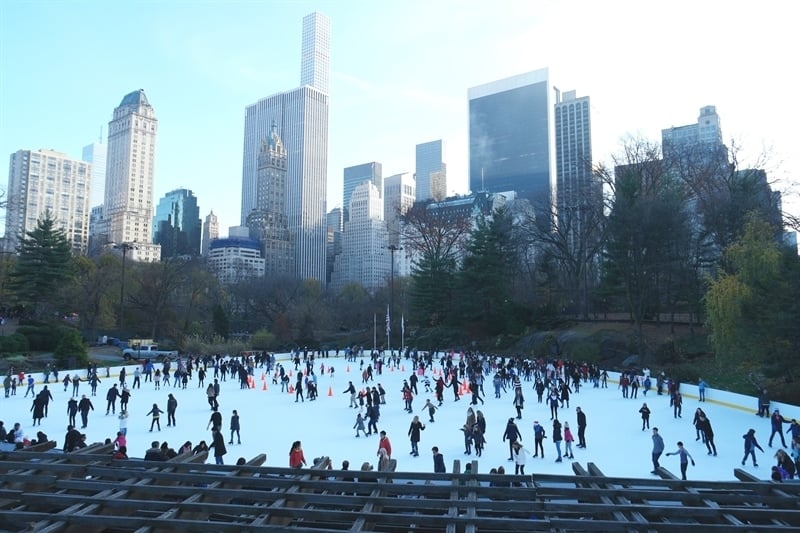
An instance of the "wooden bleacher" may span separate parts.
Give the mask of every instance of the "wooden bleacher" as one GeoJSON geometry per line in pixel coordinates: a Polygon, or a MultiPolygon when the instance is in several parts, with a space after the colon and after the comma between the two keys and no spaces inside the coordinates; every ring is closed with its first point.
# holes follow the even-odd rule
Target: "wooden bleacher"
{"type": "Polygon", "coordinates": [[[775,484],[739,476],[740,481],[679,481],[666,471],[650,479],[605,477],[596,465],[573,463],[574,475],[502,475],[478,473],[478,461],[471,462],[472,472],[462,472],[460,461],[454,461],[452,472],[443,474],[394,471],[391,464],[384,470],[331,470],[323,460],[318,468],[295,469],[266,467],[263,454],[240,466],[204,464],[208,456],[186,454],[166,462],[114,461],[104,446],[91,446],[78,453],[26,450],[0,452],[0,530],[40,532],[204,532],[279,531],[331,533],[335,531],[426,532],[593,531],[652,531],[656,532],[715,531],[798,531],[800,527],[800,483],[775,484]]]}

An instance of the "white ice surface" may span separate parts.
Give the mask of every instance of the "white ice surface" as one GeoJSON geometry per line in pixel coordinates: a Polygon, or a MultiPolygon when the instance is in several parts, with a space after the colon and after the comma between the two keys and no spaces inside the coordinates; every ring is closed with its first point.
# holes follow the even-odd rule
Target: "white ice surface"
{"type": "MultiPolygon", "coordinates": [[[[590,382],[570,399],[570,408],[558,411],[560,420],[569,422],[577,442],[575,407],[580,406],[587,416],[586,450],[573,446],[574,459],[555,464],[556,452],[552,439],[545,440],[545,459],[530,457],[525,473],[572,474],[571,462],[594,463],[608,476],[649,477],[651,469],[651,431],[641,431],[640,407],[645,400],[652,411],[650,427],[658,427],[668,452],[675,451],[677,441],[683,441],[697,463],[687,471],[689,479],[734,480],[733,469],[741,466],[744,433],[751,427],[766,453],[757,451],[758,468],[749,460],[745,469],[766,480],[780,442],[778,438],[769,449],[770,421],[747,411],[685,399],[682,418],[674,418],[667,395],[659,396],[653,391],[636,399],[624,399],[616,384],[610,382],[607,389],[593,389],[590,382]],[[712,423],[718,455],[709,457],[692,424],[693,412],[701,405],[712,423]]],[[[349,408],[349,394],[342,394],[351,379],[359,390],[362,386],[358,362],[349,364],[342,358],[329,357],[315,362],[320,398],[295,404],[295,395],[284,393],[266,376],[267,391],[263,391],[262,369],[256,369],[255,389],[241,390],[237,379],[221,382],[220,407],[227,444],[231,411],[236,408],[240,414],[242,445],[228,445],[225,464],[234,464],[238,457],[250,458],[265,452],[268,466],[287,466],[291,442],[301,440],[308,465],[318,456],[330,456],[337,469],[345,458],[355,470],[365,461],[377,464],[378,435],[356,438],[353,427],[358,409],[349,408]],[[335,367],[335,377],[319,375],[320,362],[335,367]]],[[[471,396],[467,395],[454,403],[452,389],[445,389],[445,403],[435,414],[436,423],[428,423],[428,414],[421,411],[427,397],[435,404],[435,394],[424,394],[422,380],[418,386],[420,394],[413,400],[414,411],[426,425],[419,447],[420,457],[411,457],[407,433],[413,415],[404,411],[400,392],[403,379],[411,375],[410,361],[404,360],[402,369],[386,370],[370,386],[381,383],[387,392],[387,404],[382,406],[378,429],[387,431],[399,471],[433,471],[430,447],[438,445],[450,472],[454,459],[475,459],[464,454],[462,427],[471,396]]],[[[151,381],[132,391],[129,407],[127,442],[130,457],[143,457],[152,440],[166,441],[176,450],[186,441],[211,443],[211,434],[206,428],[211,413],[204,388],[198,388],[196,371],[186,390],[164,386],[156,392],[151,381]],[[178,398],[177,427],[166,427],[166,414],[161,416],[162,431],[148,432],[151,418],[145,415],[156,402],[165,412],[168,392],[178,398]]],[[[49,387],[54,399],[41,426],[32,427],[31,398],[24,398],[25,387],[18,387],[16,396],[4,398],[0,394],[0,418],[9,429],[18,421],[30,439],[40,430],[62,447],[67,424],[66,404],[73,389],[51,381],[49,387]]],[[[516,416],[511,390],[495,400],[490,375],[485,385],[485,404],[473,408],[482,410],[487,421],[486,446],[482,457],[478,459],[479,473],[500,465],[513,474],[507,443],[501,442],[507,419],[516,416]]],[[[115,415],[105,415],[107,390],[117,381],[118,367],[111,367],[111,378],[105,378],[105,367],[99,370],[102,381],[98,388],[85,432],[89,443],[115,437],[120,423],[115,415]]],[[[538,420],[552,434],[549,408],[537,402],[532,382],[522,382],[526,401],[522,420],[517,421],[524,445],[533,451],[533,420],[538,420]]],[[[678,456],[661,457],[661,465],[679,476],[678,456]]],[[[89,383],[80,383],[80,394],[90,394],[89,383]]],[[[781,414],[789,418],[800,418],[800,410],[781,414]]],[[[293,364],[283,363],[293,373],[291,384],[297,379],[293,364]]],[[[135,365],[126,367],[130,386],[135,365]]],[[[213,368],[209,368],[206,384],[213,381],[213,368]]],[[[86,369],[77,372],[84,378],[86,369]]]]}

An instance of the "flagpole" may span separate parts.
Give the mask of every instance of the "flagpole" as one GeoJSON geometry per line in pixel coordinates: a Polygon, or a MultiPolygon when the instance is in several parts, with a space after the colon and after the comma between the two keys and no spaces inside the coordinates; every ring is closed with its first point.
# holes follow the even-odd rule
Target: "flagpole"
{"type": "Polygon", "coordinates": [[[401,314],[401,356],[405,349],[404,342],[404,332],[405,328],[404,319],[404,314],[401,314]]]}
{"type": "Polygon", "coordinates": [[[374,313],[373,320],[373,354],[376,350],[377,346],[377,322],[376,313],[374,313]]]}
{"type": "Polygon", "coordinates": [[[391,328],[391,321],[390,308],[387,303],[386,324],[387,347],[390,357],[392,355],[391,348],[391,334],[390,336],[391,328]]]}

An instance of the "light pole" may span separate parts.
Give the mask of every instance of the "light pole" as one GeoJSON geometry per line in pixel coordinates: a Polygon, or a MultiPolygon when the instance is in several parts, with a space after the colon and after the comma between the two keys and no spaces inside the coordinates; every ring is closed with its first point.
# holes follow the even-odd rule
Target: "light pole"
{"type": "Polygon", "coordinates": [[[391,257],[390,276],[390,310],[388,318],[387,337],[387,345],[391,356],[391,324],[394,314],[394,253],[403,249],[391,243],[387,248],[390,252],[391,257]]]}
{"type": "Polygon", "coordinates": [[[122,251],[122,262],[121,285],[120,299],[119,322],[120,335],[122,335],[124,331],[124,310],[125,288],[126,255],[129,250],[134,250],[136,247],[129,243],[122,243],[118,245],[114,245],[114,248],[122,251]]]}

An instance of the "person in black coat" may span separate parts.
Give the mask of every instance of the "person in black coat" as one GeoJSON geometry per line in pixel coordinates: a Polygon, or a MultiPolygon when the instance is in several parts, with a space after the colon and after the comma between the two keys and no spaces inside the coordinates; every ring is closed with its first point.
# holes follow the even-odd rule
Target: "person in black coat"
{"type": "Polygon", "coordinates": [[[586,425],[587,425],[585,413],[580,409],[582,408],[578,407],[576,409],[577,416],[578,432],[579,443],[576,447],[582,448],[586,448],[585,433],[586,425]]]}
{"type": "Polygon", "coordinates": [[[224,464],[223,458],[227,451],[225,444],[224,438],[221,433],[220,428],[215,426],[212,430],[212,443],[209,447],[209,452],[212,447],[214,450],[215,464],[220,465],[224,464]]]}
{"type": "Polygon", "coordinates": [[[172,393],[168,394],[167,408],[168,422],[167,426],[176,426],[175,415],[178,404],[177,400],[174,397],[172,393]]]}
{"type": "Polygon", "coordinates": [[[503,437],[504,443],[508,438],[509,444],[509,461],[513,460],[514,453],[513,446],[515,442],[522,439],[521,434],[513,418],[509,418],[507,424],[503,437]]]}
{"type": "Polygon", "coordinates": [[[89,398],[84,394],[79,402],[77,407],[82,419],[82,429],[87,427],[88,423],[88,415],[90,410],[94,410],[93,404],[89,398]]]}

